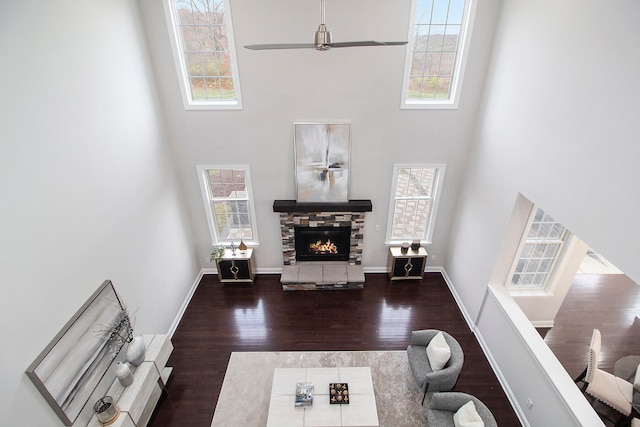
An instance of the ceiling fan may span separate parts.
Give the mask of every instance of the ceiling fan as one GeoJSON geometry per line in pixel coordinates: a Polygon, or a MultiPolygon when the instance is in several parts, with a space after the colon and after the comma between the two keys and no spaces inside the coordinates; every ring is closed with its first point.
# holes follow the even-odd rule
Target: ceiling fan
{"type": "Polygon", "coordinates": [[[321,0],[321,22],[315,34],[314,43],[296,43],[274,44],[257,44],[244,46],[245,48],[253,50],[288,49],[297,49],[312,48],[317,50],[324,51],[334,48],[351,47],[374,46],[405,45],[407,41],[390,42],[368,41],[336,42],[332,42],[331,34],[327,29],[325,23],[325,0],[321,0]]]}

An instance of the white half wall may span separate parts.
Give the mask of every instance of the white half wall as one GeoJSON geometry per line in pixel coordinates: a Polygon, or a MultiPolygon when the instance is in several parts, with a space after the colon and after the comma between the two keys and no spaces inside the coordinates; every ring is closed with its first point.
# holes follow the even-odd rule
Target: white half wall
{"type": "Polygon", "coordinates": [[[0,184],[0,281],[3,293],[0,303],[3,349],[0,353],[0,423],[9,426],[59,426],[63,425],[25,374],[25,369],[105,279],[111,279],[130,311],[136,312],[135,334],[167,332],[198,272],[190,233],[156,99],[136,3],[126,0],[102,2],[26,0],[0,3],[0,76],[0,169],[3,175],[0,184]]]}

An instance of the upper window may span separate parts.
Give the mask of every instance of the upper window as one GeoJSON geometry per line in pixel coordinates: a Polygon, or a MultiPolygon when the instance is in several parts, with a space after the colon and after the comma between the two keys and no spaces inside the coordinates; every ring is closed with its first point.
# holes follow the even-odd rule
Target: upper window
{"type": "Polygon", "coordinates": [[[234,242],[237,246],[242,239],[245,243],[257,244],[258,243],[249,168],[248,166],[198,166],[202,193],[213,244],[228,243],[234,242]]]}
{"type": "Polygon", "coordinates": [[[399,244],[403,242],[409,242],[414,239],[419,239],[427,244],[431,243],[439,196],[445,169],[445,165],[395,165],[394,169],[387,235],[387,244],[399,244]]]}
{"type": "Polygon", "coordinates": [[[508,286],[513,289],[545,289],[551,272],[561,254],[568,233],[565,227],[539,208],[534,208],[520,245],[519,254],[512,268],[511,278],[508,286]]]}
{"type": "Polygon", "coordinates": [[[167,13],[172,32],[170,31],[184,101],[186,109],[241,109],[241,100],[231,19],[228,0],[166,0],[168,6],[167,13]]]}
{"type": "Polygon", "coordinates": [[[402,108],[457,108],[457,90],[461,83],[464,53],[468,38],[464,35],[470,31],[470,12],[472,0],[412,0],[412,19],[409,31],[409,46],[406,59],[402,101],[402,108]]]}

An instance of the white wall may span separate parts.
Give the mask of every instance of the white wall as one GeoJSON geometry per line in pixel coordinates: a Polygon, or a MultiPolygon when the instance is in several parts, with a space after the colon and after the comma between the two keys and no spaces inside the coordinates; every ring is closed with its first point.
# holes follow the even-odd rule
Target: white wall
{"type": "Polygon", "coordinates": [[[15,426],[54,426],[63,425],[23,372],[104,279],[111,279],[131,311],[137,310],[136,333],[167,332],[197,274],[187,217],[184,213],[168,146],[155,99],[155,91],[140,28],[136,3],[125,0],[102,2],[26,0],[0,3],[0,94],[0,201],[0,261],[2,348],[0,355],[0,424],[15,426]]]}
{"type": "MultiPolygon", "coordinates": [[[[210,267],[208,260],[211,244],[196,172],[196,164],[250,164],[258,221],[260,245],[255,252],[258,269],[282,267],[281,241],[278,217],[271,209],[274,199],[295,199],[292,128],[294,121],[344,119],[352,122],[352,137],[350,199],[372,199],[373,211],[366,216],[363,264],[365,268],[385,268],[387,252],[384,243],[393,163],[445,163],[447,167],[440,207],[429,260],[430,265],[442,265],[449,238],[449,230],[469,149],[469,144],[496,17],[496,2],[483,2],[479,8],[474,37],[459,110],[444,111],[400,110],[400,103],[405,47],[384,47],[337,49],[326,52],[306,50],[249,51],[242,45],[269,42],[310,42],[320,21],[319,1],[281,0],[276,2],[259,0],[231,1],[244,108],[240,111],[185,111],[182,104],[162,6],[158,0],[140,0],[155,70],[157,74],[168,127],[175,145],[176,157],[194,225],[199,263],[204,267],[210,267]]],[[[364,40],[405,40],[408,32],[410,1],[350,0],[326,2],[326,23],[335,41],[364,40]]]]}
{"type": "MultiPolygon", "coordinates": [[[[636,259],[640,249],[640,223],[637,218],[640,207],[637,186],[640,176],[636,163],[640,155],[638,114],[640,54],[638,49],[640,4],[632,0],[618,1],[614,7],[604,2],[570,0],[563,2],[545,1],[504,0],[495,42],[492,64],[478,123],[473,153],[452,235],[446,269],[469,312],[475,317],[482,307],[482,316],[478,318],[478,329],[509,383],[515,385],[522,381],[522,375],[545,376],[541,366],[534,360],[511,356],[527,349],[523,341],[503,332],[513,326],[509,317],[493,304],[483,304],[487,286],[518,192],[530,199],[614,263],[635,281],[640,280],[640,266],[636,259]]],[[[515,397],[523,408],[528,397],[536,401],[556,393],[552,384],[535,383],[525,392],[515,388],[515,397]]],[[[530,425],[545,425],[543,414],[532,411],[530,425]]],[[[554,419],[555,425],[575,425],[575,419],[554,419]]],[[[521,335],[531,325],[515,324],[521,335]]],[[[576,337],[588,343],[589,337],[576,337]]]]}

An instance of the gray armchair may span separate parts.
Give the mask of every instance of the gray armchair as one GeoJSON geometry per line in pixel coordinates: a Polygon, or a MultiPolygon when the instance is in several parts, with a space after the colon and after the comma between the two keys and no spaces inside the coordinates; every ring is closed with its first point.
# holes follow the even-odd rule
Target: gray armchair
{"type": "Polygon", "coordinates": [[[419,387],[423,392],[423,403],[427,392],[448,391],[453,389],[456,383],[464,362],[464,357],[462,349],[459,343],[449,334],[443,331],[444,338],[451,350],[451,357],[442,370],[433,371],[430,365],[426,352],[426,347],[439,330],[420,330],[418,331],[412,331],[409,344],[407,350],[408,362],[413,376],[417,382],[419,387]]]}
{"type": "Polygon", "coordinates": [[[482,418],[485,427],[497,427],[497,423],[493,415],[483,402],[474,396],[465,393],[453,392],[445,392],[443,393],[435,393],[431,396],[430,403],[427,409],[426,416],[429,427],[445,427],[454,426],[453,416],[458,409],[469,401],[472,400],[480,417],[482,418]]]}

